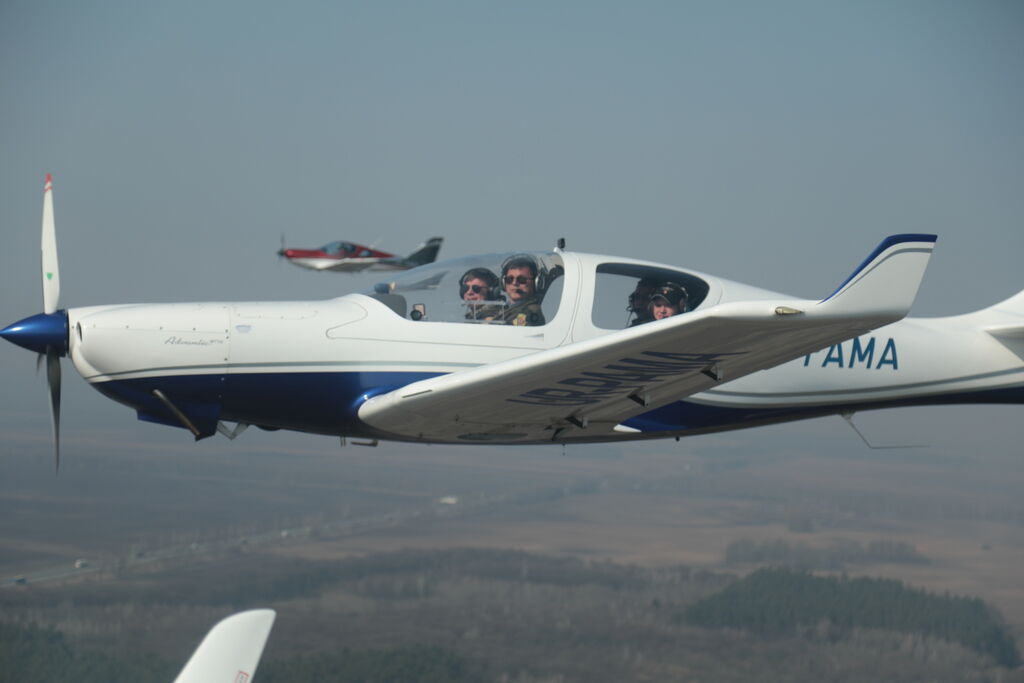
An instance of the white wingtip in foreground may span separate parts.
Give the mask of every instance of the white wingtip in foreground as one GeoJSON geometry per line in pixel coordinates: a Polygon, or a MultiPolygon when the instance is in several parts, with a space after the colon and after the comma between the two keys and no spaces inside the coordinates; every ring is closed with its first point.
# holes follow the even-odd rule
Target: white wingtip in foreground
{"type": "Polygon", "coordinates": [[[267,639],[276,616],[275,611],[268,609],[260,609],[235,614],[224,619],[210,630],[173,683],[251,683],[267,639]]]}

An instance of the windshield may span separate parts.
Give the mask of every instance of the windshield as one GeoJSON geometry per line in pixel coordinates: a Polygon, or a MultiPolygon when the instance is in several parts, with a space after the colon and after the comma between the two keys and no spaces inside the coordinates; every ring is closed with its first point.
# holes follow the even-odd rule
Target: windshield
{"type": "Polygon", "coordinates": [[[327,254],[333,255],[338,254],[347,254],[352,252],[355,250],[355,246],[347,242],[342,242],[332,242],[323,246],[320,250],[327,254]]]}
{"type": "Polygon", "coordinates": [[[398,314],[412,320],[498,325],[543,326],[555,316],[561,296],[564,270],[561,256],[548,252],[525,252],[510,254],[492,254],[445,261],[416,268],[405,272],[390,281],[378,283],[371,291],[362,292],[387,304],[398,314]]]}

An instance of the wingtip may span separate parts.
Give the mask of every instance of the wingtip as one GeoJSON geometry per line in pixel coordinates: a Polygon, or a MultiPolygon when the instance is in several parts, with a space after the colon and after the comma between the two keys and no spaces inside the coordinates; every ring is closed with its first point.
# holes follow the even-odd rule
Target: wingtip
{"type": "Polygon", "coordinates": [[[894,234],[886,238],[830,296],[819,303],[823,304],[843,300],[846,306],[862,307],[869,309],[881,302],[888,302],[890,314],[900,314],[891,321],[897,320],[906,315],[915,298],[937,240],[936,234],[894,234]]]}
{"type": "Polygon", "coordinates": [[[49,191],[52,187],[52,175],[49,173],[45,173],[44,191],[49,191]]]}

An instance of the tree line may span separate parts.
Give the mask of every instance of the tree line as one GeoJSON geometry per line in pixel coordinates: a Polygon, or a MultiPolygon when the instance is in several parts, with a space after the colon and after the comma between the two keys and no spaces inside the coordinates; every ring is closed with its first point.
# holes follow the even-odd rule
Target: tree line
{"type": "Polygon", "coordinates": [[[954,642],[991,657],[1002,666],[1013,669],[1022,663],[1014,639],[998,615],[980,599],[930,593],[905,586],[901,581],[876,578],[849,578],[845,576],[818,576],[805,572],[776,568],[758,569],[719,592],[690,605],[682,613],[681,620],[692,625],[711,628],[732,627],[767,636],[798,634],[802,630],[825,627],[840,635],[854,629],[881,629],[940,638],[954,642]]]}
{"type": "Polygon", "coordinates": [[[855,540],[838,540],[825,547],[816,547],[803,543],[791,544],[785,540],[779,539],[759,542],[747,539],[741,539],[728,544],[724,558],[728,565],[752,563],[805,570],[842,570],[847,564],[877,562],[905,564],[928,564],[928,559],[919,554],[913,544],[890,540],[873,540],[865,545],[855,540]]]}
{"type": "MultiPolygon", "coordinates": [[[[63,635],[55,630],[29,625],[0,624],[0,683],[73,680],[77,683],[165,683],[171,681],[184,664],[145,653],[115,657],[98,651],[76,649],[69,645],[63,635]]],[[[260,663],[256,679],[261,683],[363,683],[370,681],[393,683],[467,683],[481,680],[483,673],[457,654],[438,647],[415,645],[400,648],[358,651],[346,649],[337,652],[286,658],[260,663]]]]}

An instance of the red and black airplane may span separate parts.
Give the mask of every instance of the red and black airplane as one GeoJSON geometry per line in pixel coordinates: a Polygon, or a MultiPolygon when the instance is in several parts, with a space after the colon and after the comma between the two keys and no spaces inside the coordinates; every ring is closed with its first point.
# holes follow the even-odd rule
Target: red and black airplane
{"type": "Polygon", "coordinates": [[[294,265],[317,271],[358,272],[365,270],[404,270],[436,261],[443,238],[434,236],[422,244],[408,256],[402,257],[355,243],[343,241],[332,242],[316,249],[289,249],[282,246],[277,255],[287,258],[294,265]]]}

